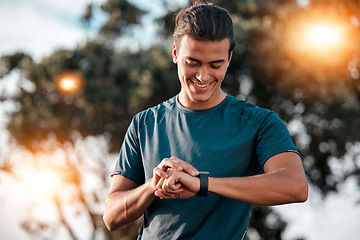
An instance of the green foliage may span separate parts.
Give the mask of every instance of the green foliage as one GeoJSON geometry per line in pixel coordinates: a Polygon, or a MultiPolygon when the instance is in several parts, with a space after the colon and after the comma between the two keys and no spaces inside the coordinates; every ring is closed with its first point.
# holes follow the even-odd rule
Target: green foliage
{"type": "Polygon", "coordinates": [[[128,27],[132,25],[139,24],[141,16],[146,12],[141,10],[137,7],[127,1],[119,0],[107,0],[102,6],[101,4],[101,9],[108,15],[108,19],[105,24],[101,27],[100,32],[102,34],[113,39],[119,36],[124,33],[124,30],[128,27]]]}
{"type": "Polygon", "coordinates": [[[329,164],[329,159],[333,157],[340,159],[347,151],[347,143],[359,141],[359,137],[355,130],[359,128],[359,123],[356,119],[360,112],[359,100],[360,96],[360,85],[357,75],[350,75],[351,71],[359,72],[359,48],[357,43],[359,38],[359,32],[356,26],[349,19],[359,18],[358,12],[360,7],[352,1],[339,2],[329,1],[316,2],[305,9],[285,0],[283,4],[273,5],[269,4],[267,10],[255,12],[249,24],[250,25],[245,44],[247,57],[253,83],[252,91],[248,94],[250,98],[259,105],[276,111],[286,123],[298,123],[305,131],[298,130],[292,132],[293,138],[304,157],[304,166],[311,182],[325,193],[331,190],[336,190],[336,185],[357,171],[359,167],[354,163],[354,169],[337,181],[332,180],[333,173],[329,164]],[[344,21],[350,26],[351,32],[347,48],[335,59],[331,59],[331,55],[321,61],[317,59],[306,59],[304,53],[296,51],[302,39],[291,40],[290,32],[299,31],[296,27],[299,20],[311,19],[314,15],[336,16],[337,21],[344,21]]]}
{"type": "Polygon", "coordinates": [[[39,63],[35,63],[27,58],[20,62],[19,66],[26,78],[32,82],[36,87],[34,92],[28,92],[23,89],[13,99],[20,104],[20,110],[14,113],[8,127],[8,129],[21,145],[25,146],[32,151],[39,151],[40,142],[47,138],[49,133],[54,133],[59,142],[72,141],[74,132],[80,132],[83,136],[108,134],[111,138],[112,151],[118,151],[121,142],[128,125],[133,115],[137,112],[155,104],[177,93],[179,85],[177,78],[175,65],[171,61],[170,51],[160,46],[155,46],[148,50],[135,53],[125,52],[116,52],[106,44],[89,41],[86,45],[75,50],[59,50],[39,63]],[[86,79],[86,88],[80,95],[72,96],[67,96],[58,91],[54,83],[56,76],[67,70],[75,70],[86,79]]]}

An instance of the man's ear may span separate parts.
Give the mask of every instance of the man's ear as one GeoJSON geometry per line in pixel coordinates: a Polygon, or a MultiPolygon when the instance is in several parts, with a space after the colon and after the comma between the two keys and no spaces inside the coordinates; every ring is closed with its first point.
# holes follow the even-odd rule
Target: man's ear
{"type": "Polygon", "coordinates": [[[177,60],[178,54],[177,56],[178,53],[177,48],[175,44],[175,41],[173,44],[172,51],[172,55],[173,61],[176,65],[177,64],[177,60]]]}

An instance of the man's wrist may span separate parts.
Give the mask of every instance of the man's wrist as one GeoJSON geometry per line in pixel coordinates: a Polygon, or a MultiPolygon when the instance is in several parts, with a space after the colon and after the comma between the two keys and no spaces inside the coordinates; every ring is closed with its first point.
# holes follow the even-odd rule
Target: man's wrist
{"type": "Polygon", "coordinates": [[[145,184],[147,184],[150,190],[154,195],[157,190],[156,187],[156,183],[154,179],[155,178],[151,178],[147,180],[145,184]]]}
{"type": "Polygon", "coordinates": [[[208,192],[208,186],[210,173],[205,171],[199,171],[199,175],[198,176],[200,179],[200,188],[197,194],[197,196],[203,197],[207,196],[208,192]]]}

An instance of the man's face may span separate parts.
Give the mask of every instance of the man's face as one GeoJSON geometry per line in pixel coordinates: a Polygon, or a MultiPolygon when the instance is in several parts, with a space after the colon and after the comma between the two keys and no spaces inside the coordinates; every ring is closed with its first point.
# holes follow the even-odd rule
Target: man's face
{"type": "Polygon", "coordinates": [[[179,96],[179,101],[184,106],[193,109],[206,109],[217,105],[227,96],[221,89],[221,84],[224,78],[231,59],[231,54],[229,58],[230,39],[226,39],[219,41],[203,41],[195,40],[186,35],[181,40],[179,48],[174,43],[173,50],[173,59],[174,63],[177,63],[178,70],[178,74],[181,84],[181,90],[179,96]]]}

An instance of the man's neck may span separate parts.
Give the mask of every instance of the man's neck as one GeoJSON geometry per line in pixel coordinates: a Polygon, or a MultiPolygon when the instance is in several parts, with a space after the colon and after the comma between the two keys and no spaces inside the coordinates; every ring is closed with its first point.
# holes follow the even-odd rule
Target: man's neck
{"type": "Polygon", "coordinates": [[[214,95],[206,101],[200,102],[202,101],[194,101],[193,99],[189,98],[187,94],[181,91],[178,96],[178,100],[181,105],[187,108],[195,110],[202,110],[211,108],[216,106],[219,104],[226,98],[227,94],[222,91],[220,92],[215,96],[214,95]]]}

